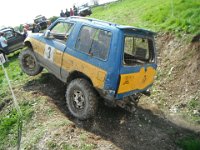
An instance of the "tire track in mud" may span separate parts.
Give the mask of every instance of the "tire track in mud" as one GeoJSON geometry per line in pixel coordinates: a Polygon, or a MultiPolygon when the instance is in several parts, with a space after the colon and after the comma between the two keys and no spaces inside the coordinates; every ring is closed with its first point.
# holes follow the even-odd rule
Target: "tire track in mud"
{"type": "Polygon", "coordinates": [[[177,144],[178,141],[186,137],[191,136],[200,137],[199,134],[192,131],[176,125],[168,120],[164,115],[155,115],[154,112],[145,109],[141,107],[138,107],[136,112],[131,114],[119,108],[110,108],[100,104],[98,112],[95,118],[85,121],[80,121],[70,115],[70,114],[66,107],[64,93],[65,95],[65,85],[51,74],[46,73],[42,74],[39,80],[43,80],[42,84],[40,81],[34,80],[29,82],[23,87],[25,91],[31,91],[35,92],[39,95],[44,95],[48,97],[48,102],[53,104],[59,109],[55,109],[61,113],[68,120],[72,121],[77,129],[83,130],[91,134],[88,138],[91,143],[101,143],[99,148],[98,146],[94,149],[104,149],[102,148],[111,149],[115,149],[133,150],[131,149],[140,150],[147,150],[151,149],[156,150],[174,150],[178,149],[177,144]],[[111,142],[112,148],[110,148],[106,145],[109,143],[101,144],[105,141],[111,142]]]}

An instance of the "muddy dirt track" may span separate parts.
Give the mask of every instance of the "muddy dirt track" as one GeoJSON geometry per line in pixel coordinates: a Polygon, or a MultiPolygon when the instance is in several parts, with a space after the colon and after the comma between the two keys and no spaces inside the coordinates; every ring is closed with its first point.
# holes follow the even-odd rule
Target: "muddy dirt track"
{"type": "MultiPolygon", "coordinates": [[[[119,108],[110,108],[100,104],[98,112],[95,118],[90,120],[84,121],[80,121],[70,115],[70,114],[66,107],[65,100],[65,88],[64,84],[57,79],[52,75],[48,73],[43,73],[39,79],[28,82],[23,88],[26,92],[32,92],[33,95],[38,96],[48,96],[48,102],[54,106],[58,112],[62,116],[67,120],[73,121],[73,125],[69,127],[72,129],[73,133],[80,132],[81,129],[89,133],[88,138],[89,143],[95,144],[95,149],[112,149],[135,150],[179,150],[177,143],[180,140],[186,137],[190,137],[192,136],[199,137],[198,133],[189,130],[178,126],[167,120],[161,112],[160,115],[155,115],[155,113],[147,108],[138,107],[136,112],[131,114],[119,108]]],[[[63,136],[61,140],[67,140],[63,136]]],[[[75,135],[71,138],[77,138],[75,135]]],[[[72,133],[66,132],[67,135],[72,133]]]]}

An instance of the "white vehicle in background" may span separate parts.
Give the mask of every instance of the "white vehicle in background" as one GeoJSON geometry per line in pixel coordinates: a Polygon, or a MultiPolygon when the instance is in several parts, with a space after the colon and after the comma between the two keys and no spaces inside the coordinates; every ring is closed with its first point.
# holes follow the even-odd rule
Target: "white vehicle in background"
{"type": "Polygon", "coordinates": [[[85,17],[86,16],[90,16],[92,13],[91,8],[88,6],[83,5],[79,7],[78,8],[78,15],[81,16],[85,17]]]}
{"type": "Polygon", "coordinates": [[[47,27],[47,22],[48,22],[45,16],[39,15],[35,17],[34,22],[35,24],[39,26],[41,30],[48,28],[47,27]]]}

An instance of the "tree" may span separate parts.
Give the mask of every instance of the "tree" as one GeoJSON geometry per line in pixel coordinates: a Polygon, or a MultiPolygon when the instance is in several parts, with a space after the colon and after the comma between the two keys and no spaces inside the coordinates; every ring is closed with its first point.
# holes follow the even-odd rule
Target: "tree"
{"type": "Polygon", "coordinates": [[[53,16],[49,18],[50,22],[52,23],[60,17],[54,16],[53,16]]]}
{"type": "Polygon", "coordinates": [[[19,32],[23,32],[23,27],[24,29],[23,24],[20,24],[18,27],[19,32]]]}

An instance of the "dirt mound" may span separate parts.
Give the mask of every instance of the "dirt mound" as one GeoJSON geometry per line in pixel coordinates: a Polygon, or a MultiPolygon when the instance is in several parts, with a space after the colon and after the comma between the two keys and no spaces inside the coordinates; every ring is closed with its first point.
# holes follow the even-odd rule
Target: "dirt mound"
{"type": "Polygon", "coordinates": [[[181,115],[190,121],[194,121],[198,125],[200,122],[200,42],[192,43],[188,43],[184,38],[185,34],[181,39],[179,39],[170,34],[166,33],[164,34],[159,34],[156,41],[157,45],[158,57],[158,71],[157,78],[153,87],[152,96],[150,100],[148,100],[150,103],[155,102],[161,108],[167,112],[165,113],[176,114],[181,115]]]}

